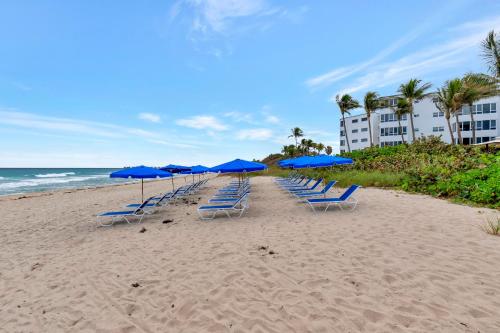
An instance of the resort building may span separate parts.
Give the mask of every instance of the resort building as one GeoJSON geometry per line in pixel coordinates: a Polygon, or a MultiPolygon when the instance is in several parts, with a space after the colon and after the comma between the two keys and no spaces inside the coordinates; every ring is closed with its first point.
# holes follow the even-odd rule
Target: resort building
{"type": "MultiPolygon", "coordinates": [[[[476,142],[472,142],[472,136],[470,109],[465,105],[459,113],[459,124],[464,144],[482,143],[493,140],[500,135],[500,127],[498,127],[500,120],[500,96],[494,96],[477,101],[472,107],[476,131],[476,142]]],[[[400,144],[404,141],[411,142],[412,136],[409,115],[404,115],[401,120],[401,132],[398,120],[392,109],[397,104],[398,95],[383,97],[389,107],[379,109],[371,115],[371,121],[373,146],[391,146],[400,144]]],[[[431,94],[414,104],[414,125],[416,138],[434,135],[439,136],[444,142],[451,143],[451,139],[444,113],[439,111],[435,104],[436,100],[436,94],[431,94]]],[[[365,148],[370,146],[367,114],[348,116],[345,118],[351,151],[365,148]]],[[[343,120],[340,118],[340,153],[348,151],[344,129],[343,120]]],[[[452,115],[450,121],[455,141],[458,142],[456,117],[452,115]]]]}

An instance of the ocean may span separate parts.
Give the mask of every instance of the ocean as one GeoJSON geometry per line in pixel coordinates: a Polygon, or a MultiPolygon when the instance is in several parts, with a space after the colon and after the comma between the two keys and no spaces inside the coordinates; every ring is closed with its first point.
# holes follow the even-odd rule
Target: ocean
{"type": "Polygon", "coordinates": [[[109,174],[119,169],[92,168],[0,168],[0,195],[19,194],[23,193],[38,192],[62,189],[83,188],[100,186],[110,184],[115,184],[131,182],[131,179],[125,179],[109,178],[109,174]]]}

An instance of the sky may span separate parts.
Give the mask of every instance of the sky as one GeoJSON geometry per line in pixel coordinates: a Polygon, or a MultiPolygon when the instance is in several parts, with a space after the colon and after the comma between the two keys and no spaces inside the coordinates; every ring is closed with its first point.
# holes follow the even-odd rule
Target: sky
{"type": "Polygon", "coordinates": [[[236,158],[260,159],[294,142],[288,136],[292,127],[301,127],[307,137],[339,149],[339,111],[334,101],[336,94],[347,93],[361,101],[367,91],[376,91],[383,95],[394,94],[400,84],[411,78],[419,78],[437,88],[446,80],[471,71],[484,73],[487,69],[480,52],[480,42],[492,28],[500,31],[500,2],[492,0],[396,1],[215,0],[143,1],[121,0],[100,1],[94,0],[14,0],[0,2],[0,163],[0,167],[119,167],[132,165],[201,164],[210,166],[236,158]]]}

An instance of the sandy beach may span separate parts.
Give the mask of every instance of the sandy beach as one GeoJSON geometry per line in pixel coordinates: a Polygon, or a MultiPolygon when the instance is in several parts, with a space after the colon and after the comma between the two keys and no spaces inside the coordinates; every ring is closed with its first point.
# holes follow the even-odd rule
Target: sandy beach
{"type": "MultiPolygon", "coordinates": [[[[213,221],[199,221],[195,204],[178,203],[146,218],[141,225],[116,224],[112,227],[96,227],[95,216],[101,212],[118,209],[140,199],[140,187],[136,184],[41,194],[0,198],[0,332],[350,332],[500,332],[499,252],[500,238],[485,234],[478,226],[489,217],[498,216],[498,211],[459,205],[425,196],[378,189],[361,189],[357,195],[360,203],[355,211],[332,210],[325,214],[316,214],[279,190],[270,177],[253,177],[249,212],[240,219],[219,218],[213,221]],[[174,222],[161,223],[169,218],[174,222]]],[[[216,189],[229,181],[228,176],[210,180],[208,186],[192,199],[204,204],[216,189]]],[[[170,188],[170,180],[146,183],[146,195],[156,194],[170,188]]]]}

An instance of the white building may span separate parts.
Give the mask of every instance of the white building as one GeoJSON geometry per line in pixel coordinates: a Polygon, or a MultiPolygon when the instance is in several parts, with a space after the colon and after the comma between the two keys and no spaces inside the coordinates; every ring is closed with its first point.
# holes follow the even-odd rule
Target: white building
{"type": "MultiPolygon", "coordinates": [[[[452,143],[444,114],[438,110],[435,104],[435,94],[431,94],[420,101],[414,104],[414,125],[416,138],[433,135],[438,136],[445,142],[452,143]]],[[[378,110],[372,114],[371,119],[373,141],[374,145],[384,146],[402,144],[402,139],[397,118],[390,107],[396,105],[398,96],[388,96],[382,98],[387,100],[389,106],[378,110]]],[[[500,135],[500,129],[498,125],[500,121],[500,95],[480,100],[473,105],[474,119],[476,126],[476,144],[491,140],[500,135]]],[[[365,114],[345,117],[351,151],[365,148],[370,146],[369,140],[368,123],[365,114]]],[[[459,121],[464,144],[472,144],[472,134],[469,107],[465,106],[459,114],[459,121]]],[[[402,134],[405,142],[412,142],[412,137],[409,116],[404,115],[401,120],[402,134]]],[[[341,118],[340,123],[340,152],[348,151],[343,123],[341,118]]],[[[452,115],[450,120],[454,137],[457,143],[457,126],[455,116],[452,115]]]]}

